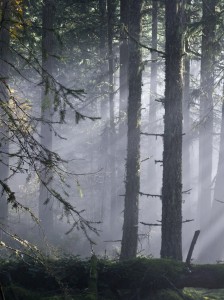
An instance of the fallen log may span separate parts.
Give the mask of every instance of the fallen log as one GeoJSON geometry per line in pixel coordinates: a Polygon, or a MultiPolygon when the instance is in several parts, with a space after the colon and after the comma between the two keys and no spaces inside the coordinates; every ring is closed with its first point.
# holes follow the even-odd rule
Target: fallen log
{"type": "MultiPolygon", "coordinates": [[[[97,259],[97,274],[98,290],[106,289],[115,290],[139,290],[143,291],[163,289],[172,289],[174,288],[181,289],[185,287],[193,287],[211,289],[215,289],[224,288],[224,264],[204,265],[191,265],[189,268],[185,263],[166,259],[156,259],[138,258],[133,260],[121,262],[114,262],[107,260],[97,259]]],[[[30,262],[7,263],[0,266],[0,281],[4,286],[8,285],[6,278],[6,273],[11,279],[11,284],[21,286],[28,289],[37,290],[45,290],[52,291],[58,289],[63,286],[73,289],[84,290],[89,287],[90,271],[91,265],[90,261],[85,261],[74,259],[65,259],[54,261],[48,261],[46,267],[30,262]]]]}

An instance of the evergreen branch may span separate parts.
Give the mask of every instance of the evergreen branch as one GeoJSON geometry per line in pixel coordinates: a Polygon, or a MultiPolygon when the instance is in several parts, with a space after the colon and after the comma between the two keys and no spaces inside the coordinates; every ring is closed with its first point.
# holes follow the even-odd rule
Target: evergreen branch
{"type": "Polygon", "coordinates": [[[153,194],[149,194],[141,192],[139,192],[140,197],[141,196],[154,197],[162,198],[162,195],[153,194]]]}
{"type": "Polygon", "coordinates": [[[140,224],[148,226],[160,226],[161,228],[162,224],[153,223],[155,224],[151,223],[140,222],[140,224]]]}
{"type": "Polygon", "coordinates": [[[158,134],[150,133],[142,132],[139,134],[147,136],[155,136],[156,138],[159,137],[164,137],[164,134],[158,134]]]}
{"type": "Polygon", "coordinates": [[[166,55],[166,53],[160,50],[154,49],[156,48],[149,47],[136,40],[128,31],[126,27],[124,27],[124,30],[127,35],[135,42],[140,46],[143,48],[147,49],[148,50],[152,53],[153,52],[155,52],[162,55],[163,59],[166,55]]]}

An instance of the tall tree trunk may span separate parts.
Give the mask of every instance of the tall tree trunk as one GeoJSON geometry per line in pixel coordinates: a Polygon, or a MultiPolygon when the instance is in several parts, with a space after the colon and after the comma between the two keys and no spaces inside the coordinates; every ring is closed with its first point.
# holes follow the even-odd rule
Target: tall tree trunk
{"type": "Polygon", "coordinates": [[[141,25],[141,12],[142,0],[137,1],[131,0],[130,3],[129,30],[129,34],[132,38],[129,39],[129,88],[128,111],[128,133],[127,152],[126,175],[126,186],[124,214],[123,234],[122,239],[120,260],[130,259],[136,256],[138,240],[138,213],[139,198],[140,176],[140,131],[141,109],[141,90],[142,82],[141,59],[141,51],[138,43],[140,39],[141,25]]]}
{"type": "MultiPolygon", "coordinates": [[[[209,230],[206,231],[208,235],[209,243],[207,247],[206,256],[206,261],[215,262],[219,260],[223,260],[224,256],[224,241],[223,237],[224,231],[223,219],[224,211],[224,196],[223,192],[224,164],[224,97],[222,100],[222,107],[221,130],[220,141],[219,154],[218,165],[215,184],[214,193],[214,197],[212,207],[212,212],[209,226],[209,230]]],[[[224,96],[224,82],[223,84],[223,98],[224,96]]]]}
{"type": "MultiPolygon", "coordinates": [[[[1,152],[0,159],[0,179],[3,184],[7,184],[7,179],[9,175],[9,155],[8,157],[9,149],[9,135],[7,123],[8,121],[8,117],[4,108],[4,105],[8,106],[9,96],[9,92],[7,87],[8,83],[9,71],[9,58],[10,52],[9,48],[10,44],[10,26],[11,4],[11,0],[3,0],[1,6],[2,14],[0,34],[0,93],[1,109],[0,107],[1,121],[2,119],[0,130],[0,142],[1,146],[0,148],[1,152]]],[[[8,209],[7,196],[2,186],[0,189],[0,226],[6,226],[8,217],[8,209]]]]}
{"type": "Polygon", "coordinates": [[[110,156],[109,160],[110,164],[110,217],[110,226],[114,225],[114,219],[116,218],[118,213],[117,208],[117,201],[115,177],[116,175],[115,165],[116,161],[115,156],[115,136],[116,134],[115,130],[114,109],[114,63],[113,46],[114,26],[115,22],[115,18],[116,2],[113,0],[107,0],[107,6],[108,28],[108,49],[109,83],[109,90],[110,124],[110,147],[109,145],[110,156]]]}
{"type": "MultiPolygon", "coordinates": [[[[158,103],[155,101],[157,96],[157,79],[158,65],[157,63],[158,53],[154,50],[151,55],[151,59],[150,90],[150,94],[149,117],[149,132],[156,133],[157,126],[156,121],[157,123],[157,115],[158,103]]],[[[150,141],[149,148],[149,155],[153,157],[149,161],[148,176],[150,183],[150,190],[152,193],[156,193],[157,187],[157,181],[155,161],[156,157],[156,142],[154,138],[150,138],[149,143],[150,141]]],[[[157,50],[158,36],[158,1],[152,0],[152,48],[157,50]]]]}
{"type": "MultiPolygon", "coordinates": [[[[190,157],[190,146],[191,142],[190,137],[190,130],[191,126],[190,121],[190,59],[189,57],[185,57],[184,62],[184,79],[183,100],[183,130],[184,134],[183,139],[183,190],[186,191],[190,190],[191,186],[191,178],[190,157]]],[[[188,211],[189,214],[191,210],[188,199],[187,201],[186,208],[188,211]]]]}
{"type": "MultiPolygon", "coordinates": [[[[42,120],[41,125],[41,142],[42,146],[50,151],[52,150],[52,135],[51,124],[53,115],[54,89],[52,82],[53,71],[54,67],[54,47],[55,41],[54,34],[55,4],[54,0],[44,0],[43,3],[42,40],[42,67],[43,87],[41,109],[41,116],[42,120]]],[[[50,192],[53,174],[52,173],[51,168],[46,165],[42,167],[40,177],[41,182],[40,183],[39,208],[39,217],[46,234],[49,236],[53,230],[53,201],[52,196],[50,192]]],[[[47,158],[50,164],[51,159],[49,151],[49,157],[47,158]]]]}
{"type": "MultiPolygon", "coordinates": [[[[185,55],[184,60],[184,74],[183,79],[184,83],[183,88],[183,130],[184,134],[183,139],[183,191],[187,191],[191,189],[191,174],[190,157],[191,135],[190,107],[190,98],[191,100],[190,91],[190,57],[187,55],[185,55]]],[[[184,208],[185,214],[187,218],[191,218],[191,204],[189,196],[184,203],[184,208]]],[[[190,23],[191,19],[190,15],[191,13],[190,9],[185,9],[185,26],[190,23]]],[[[185,40],[185,48],[188,48],[188,40],[185,40]]],[[[188,5],[191,5],[191,0],[188,0],[188,5]]]]}
{"type": "Polygon", "coordinates": [[[213,101],[214,79],[214,52],[213,45],[215,37],[215,11],[216,1],[212,0],[203,0],[203,11],[202,22],[203,26],[202,33],[201,62],[201,85],[200,108],[199,140],[199,188],[198,211],[200,222],[200,227],[202,235],[209,222],[209,216],[211,212],[211,187],[212,165],[213,128],[213,101]]]}
{"type": "Polygon", "coordinates": [[[103,127],[105,127],[105,123],[106,117],[105,118],[107,108],[106,85],[105,83],[107,74],[108,67],[106,65],[106,49],[107,29],[106,6],[106,0],[99,0],[99,8],[100,30],[100,44],[101,70],[101,86],[100,91],[101,95],[100,100],[101,127],[102,133],[101,131],[100,150],[100,158],[101,168],[103,168],[103,174],[104,174],[102,182],[101,193],[101,211],[100,215],[102,222],[105,218],[106,203],[107,197],[106,198],[107,177],[106,175],[107,171],[108,141],[108,137],[107,130],[103,127]]]}
{"type": "Polygon", "coordinates": [[[120,138],[123,143],[123,139],[125,136],[127,131],[126,128],[126,115],[127,111],[128,93],[128,35],[126,31],[128,28],[129,6],[129,0],[120,0],[120,27],[121,25],[120,34],[120,88],[120,94],[119,121],[119,126],[120,138]]]}
{"type": "Polygon", "coordinates": [[[166,14],[166,46],[165,85],[165,94],[164,141],[163,164],[163,176],[162,199],[162,234],[161,257],[167,257],[182,260],[182,74],[183,38],[183,18],[184,6],[183,1],[177,0],[174,1],[166,0],[165,4],[166,14]]]}
{"type": "MultiPolygon", "coordinates": [[[[119,160],[117,168],[118,172],[117,179],[118,195],[124,195],[125,191],[124,179],[125,175],[125,163],[126,155],[127,133],[127,114],[128,92],[128,36],[127,32],[128,27],[129,5],[129,0],[120,0],[120,45],[119,49],[120,53],[120,75],[119,82],[120,86],[119,111],[119,131],[117,145],[117,156],[119,160]]],[[[120,196],[118,199],[118,208],[120,214],[123,207],[123,200],[120,196]]]]}

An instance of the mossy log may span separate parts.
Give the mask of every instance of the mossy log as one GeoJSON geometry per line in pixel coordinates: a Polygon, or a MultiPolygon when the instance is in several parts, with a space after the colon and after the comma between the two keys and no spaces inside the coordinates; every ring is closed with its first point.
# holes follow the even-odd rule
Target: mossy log
{"type": "MultiPolygon", "coordinates": [[[[189,268],[183,263],[171,260],[159,259],[154,259],[138,258],[133,260],[122,262],[114,262],[98,259],[97,264],[98,291],[105,289],[116,290],[138,290],[144,292],[162,289],[181,289],[185,287],[199,287],[209,289],[213,289],[224,288],[224,264],[208,265],[193,265],[189,268]]],[[[40,291],[51,291],[58,290],[64,287],[74,290],[84,290],[89,288],[91,261],[82,261],[75,259],[64,259],[55,261],[48,261],[45,266],[30,262],[21,261],[16,263],[4,263],[0,264],[0,284],[4,286],[15,285],[25,288],[40,291]]]]}
{"type": "Polygon", "coordinates": [[[113,264],[109,266],[99,274],[99,281],[102,280],[106,283],[118,289],[142,288],[151,289],[158,289],[175,287],[179,289],[186,287],[198,287],[212,289],[224,288],[224,264],[206,265],[192,265],[190,268],[184,263],[176,261],[163,259],[148,259],[142,258],[135,260],[113,264]]]}

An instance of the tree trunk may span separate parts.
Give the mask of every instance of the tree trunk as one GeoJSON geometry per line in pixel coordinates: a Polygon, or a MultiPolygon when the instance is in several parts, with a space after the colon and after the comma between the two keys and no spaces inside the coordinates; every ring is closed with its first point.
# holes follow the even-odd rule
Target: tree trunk
{"type": "Polygon", "coordinates": [[[123,234],[122,239],[120,260],[125,260],[136,256],[138,237],[138,207],[139,197],[140,175],[140,130],[141,108],[141,90],[142,82],[141,59],[141,53],[138,41],[140,40],[141,24],[141,12],[142,0],[137,1],[131,0],[130,3],[129,30],[130,39],[129,42],[129,88],[128,111],[128,133],[127,152],[126,175],[126,186],[124,214],[123,234]]]}
{"type": "MultiPolygon", "coordinates": [[[[222,103],[222,109],[221,130],[220,141],[219,154],[218,165],[215,184],[214,193],[214,197],[212,207],[212,212],[208,230],[206,231],[208,235],[209,243],[208,247],[206,247],[207,253],[206,261],[215,262],[221,260],[223,261],[224,255],[224,241],[223,237],[224,231],[223,219],[224,211],[223,183],[224,173],[224,100],[222,103]]],[[[224,95],[224,83],[223,85],[223,97],[224,95]]]]}
{"type": "Polygon", "coordinates": [[[107,172],[107,167],[108,145],[108,136],[107,131],[105,128],[105,123],[107,112],[107,108],[106,85],[105,83],[106,79],[108,66],[107,68],[106,63],[106,47],[107,29],[106,6],[106,0],[99,0],[99,8],[100,30],[100,49],[101,65],[100,69],[101,75],[101,86],[100,91],[101,95],[100,99],[101,127],[100,152],[100,156],[99,158],[101,166],[99,167],[103,169],[102,185],[101,190],[101,208],[100,217],[103,223],[105,217],[105,213],[107,204],[106,189],[108,183],[106,174],[107,172]]]}
{"type": "MultiPolygon", "coordinates": [[[[192,206],[192,199],[191,190],[192,186],[191,163],[191,146],[192,142],[191,135],[191,129],[190,106],[191,97],[190,92],[190,74],[191,64],[189,55],[186,54],[184,57],[184,64],[183,87],[183,134],[184,132],[183,139],[183,153],[182,157],[183,169],[182,174],[183,172],[183,191],[187,191],[183,195],[183,219],[194,219],[193,211],[192,206]]],[[[191,234],[195,229],[195,223],[191,222],[183,226],[183,234],[182,232],[183,240],[183,249],[186,249],[186,245],[190,242],[191,234]]],[[[186,25],[190,24],[191,18],[191,8],[185,10],[185,17],[186,25]]],[[[188,49],[188,40],[185,40],[185,48],[188,49]]],[[[192,1],[188,1],[188,5],[190,5],[192,1]]]]}
{"type": "MultiPolygon", "coordinates": [[[[0,133],[0,142],[1,146],[0,148],[1,152],[0,161],[1,159],[0,170],[0,180],[5,184],[7,184],[7,179],[9,175],[9,155],[8,157],[9,149],[9,133],[7,124],[8,120],[8,116],[4,106],[8,106],[9,96],[8,84],[9,72],[9,58],[10,52],[9,48],[10,44],[10,23],[11,7],[10,0],[4,0],[1,5],[2,13],[0,37],[0,96],[1,106],[0,110],[1,118],[4,122],[1,124],[0,133]]],[[[0,190],[0,222],[1,226],[6,226],[8,217],[8,210],[7,195],[3,187],[0,190]]]]}
{"type": "MultiPolygon", "coordinates": [[[[158,54],[155,50],[151,55],[151,63],[150,86],[150,92],[149,115],[149,121],[148,132],[153,133],[157,133],[158,130],[157,121],[158,102],[155,101],[157,96],[157,82],[158,64],[157,62],[158,54]]],[[[157,139],[154,137],[148,137],[149,141],[149,157],[150,157],[148,165],[148,184],[150,193],[157,194],[158,177],[157,176],[158,174],[156,168],[155,160],[157,159],[156,154],[158,156],[156,146],[157,148],[157,139]]],[[[152,41],[151,45],[153,49],[157,49],[158,37],[158,1],[152,0],[152,41]]],[[[156,198],[155,201],[150,207],[149,218],[153,218],[158,210],[158,205],[160,204],[156,198]]]]}
{"type": "MultiPolygon", "coordinates": [[[[119,111],[119,131],[117,141],[117,155],[118,161],[117,170],[118,172],[117,177],[117,181],[118,195],[124,195],[125,191],[125,186],[124,182],[125,172],[126,147],[127,143],[127,114],[128,92],[128,36],[127,32],[128,27],[129,5],[129,0],[120,0],[120,49],[119,47],[120,55],[120,75],[119,82],[120,86],[119,111]]],[[[118,206],[119,215],[121,214],[123,207],[123,198],[118,197],[118,203],[117,208],[118,206]]]]}
{"type": "Polygon", "coordinates": [[[201,80],[200,111],[199,134],[199,186],[198,211],[201,233],[199,246],[201,246],[198,259],[202,262],[207,260],[211,254],[206,244],[208,243],[207,234],[210,225],[211,207],[211,202],[212,166],[213,144],[213,103],[214,81],[214,67],[215,61],[214,50],[216,19],[215,13],[216,1],[208,0],[204,0],[202,5],[203,9],[202,22],[203,25],[202,30],[201,63],[201,80]]]}
{"type": "Polygon", "coordinates": [[[115,178],[116,174],[115,165],[116,161],[115,156],[115,137],[116,133],[115,131],[114,108],[114,65],[113,44],[114,28],[115,22],[115,18],[116,2],[113,0],[107,0],[107,6],[108,28],[108,52],[109,86],[109,90],[110,124],[110,144],[109,148],[110,154],[109,162],[110,166],[110,227],[114,225],[114,219],[117,218],[118,213],[117,208],[117,198],[115,178]]]}
{"type": "MultiPolygon", "coordinates": [[[[41,143],[43,147],[50,151],[53,149],[52,148],[52,137],[51,122],[52,122],[54,107],[53,109],[54,95],[54,88],[52,80],[54,65],[54,57],[53,59],[54,51],[54,45],[55,41],[54,36],[54,30],[55,6],[54,0],[44,0],[43,2],[42,45],[42,67],[43,87],[41,109],[41,116],[42,120],[41,125],[41,143]]],[[[43,165],[41,167],[40,179],[39,212],[39,217],[46,234],[47,234],[49,237],[53,230],[53,201],[52,196],[50,192],[52,180],[53,175],[50,166],[43,165]]],[[[50,152],[49,153],[48,160],[50,165],[51,159],[50,152]]]]}
{"type": "Polygon", "coordinates": [[[166,0],[165,4],[166,14],[166,46],[165,87],[165,97],[164,138],[163,167],[162,207],[162,234],[161,257],[167,257],[182,260],[182,72],[183,74],[182,66],[183,46],[182,42],[183,38],[183,20],[184,6],[183,2],[178,0],[172,1],[166,0]]]}
{"type": "MultiPolygon", "coordinates": [[[[190,57],[187,55],[185,55],[184,60],[184,74],[183,79],[184,83],[183,88],[183,130],[184,134],[183,139],[183,191],[187,191],[191,189],[191,174],[190,157],[191,135],[190,106],[190,97],[191,99],[190,92],[190,57]]],[[[184,202],[184,206],[187,218],[191,218],[191,205],[189,197],[184,202]]],[[[185,14],[185,18],[186,26],[190,23],[191,19],[190,15],[192,10],[186,8],[185,14]]],[[[185,48],[188,48],[188,40],[185,40],[185,48]]],[[[188,1],[188,5],[190,5],[192,0],[188,1]]]]}
{"type": "Polygon", "coordinates": [[[215,11],[216,1],[212,0],[203,0],[203,13],[202,20],[203,28],[202,32],[201,63],[201,85],[200,108],[199,138],[199,188],[198,211],[200,222],[200,227],[202,234],[209,222],[209,216],[211,212],[211,187],[212,165],[213,128],[213,101],[214,79],[214,51],[213,47],[215,36],[215,11]]]}
{"type": "Polygon", "coordinates": [[[127,111],[128,93],[128,35],[126,31],[128,28],[129,5],[129,0],[120,0],[120,24],[121,28],[120,33],[120,96],[119,119],[119,127],[120,137],[122,141],[122,143],[127,131],[126,128],[126,115],[127,111]]]}
{"type": "MultiPolygon", "coordinates": [[[[184,79],[183,100],[183,130],[184,134],[183,141],[183,190],[186,191],[190,190],[191,186],[191,178],[190,157],[190,146],[191,142],[190,133],[191,126],[190,121],[190,61],[189,57],[185,57],[184,62],[184,79]]],[[[188,200],[187,199],[187,204],[185,205],[188,212],[189,215],[191,211],[190,205],[188,200]]]]}

